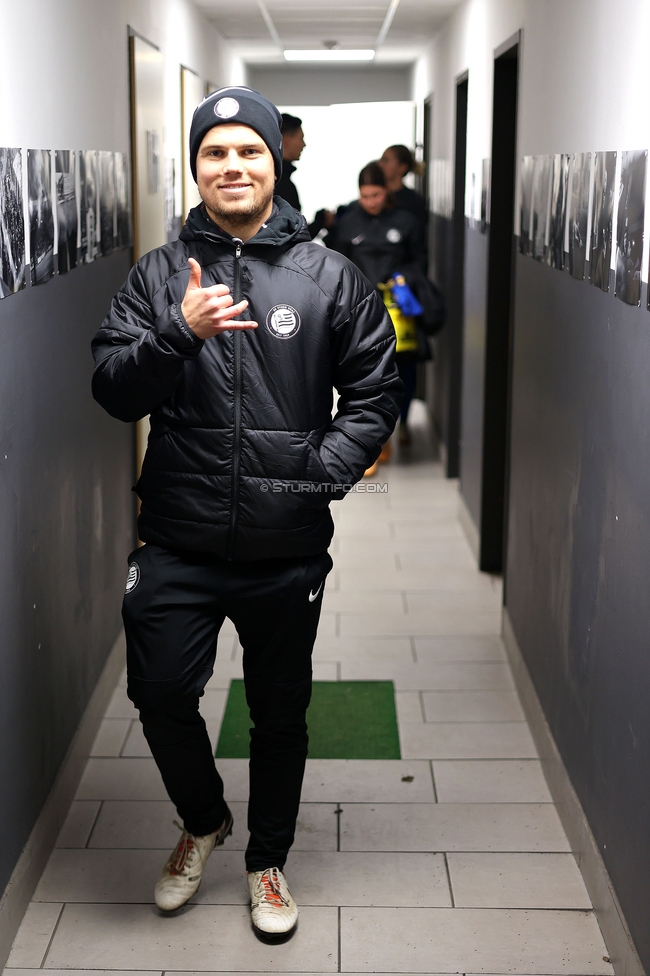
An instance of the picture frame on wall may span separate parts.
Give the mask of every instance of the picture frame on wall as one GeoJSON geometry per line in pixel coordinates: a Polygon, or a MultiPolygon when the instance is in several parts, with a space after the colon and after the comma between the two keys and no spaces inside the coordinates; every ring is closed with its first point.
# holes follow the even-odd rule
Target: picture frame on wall
{"type": "Polygon", "coordinates": [[[55,274],[54,259],[54,220],[52,196],[52,155],[50,150],[28,149],[27,157],[28,163],[28,200],[30,255],[30,279],[32,285],[39,285],[48,281],[55,274]]]}
{"type": "Polygon", "coordinates": [[[550,198],[552,162],[552,157],[547,155],[534,156],[533,183],[531,211],[532,215],[531,223],[532,255],[535,260],[545,261],[547,252],[550,198]]]}
{"type": "Polygon", "coordinates": [[[590,283],[604,291],[609,291],[609,281],[611,261],[614,197],[614,188],[617,152],[596,152],[594,161],[589,277],[590,283]]]}
{"type": "Polygon", "coordinates": [[[55,150],[55,176],[57,223],[57,269],[59,274],[63,274],[75,268],[77,263],[77,250],[78,226],[75,163],[75,152],[71,150],[55,150]]]}
{"type": "Polygon", "coordinates": [[[520,253],[530,256],[532,252],[532,239],[531,230],[534,157],[526,156],[521,159],[520,182],[520,224],[519,247],[520,253]]]}
{"type": "Polygon", "coordinates": [[[129,191],[130,185],[128,160],[125,154],[121,152],[114,152],[115,201],[116,220],[115,227],[115,248],[120,249],[131,246],[133,241],[132,228],[132,216],[129,191]]]}
{"type": "Polygon", "coordinates": [[[548,264],[558,270],[563,270],[565,262],[564,249],[566,222],[567,198],[570,156],[566,154],[557,154],[553,156],[552,169],[551,194],[547,260],[548,264]]]}
{"type": "Polygon", "coordinates": [[[583,280],[585,276],[587,252],[590,192],[591,182],[591,153],[573,154],[571,169],[571,185],[569,205],[568,227],[568,262],[567,269],[573,277],[579,280],[583,280]]]}
{"type": "Polygon", "coordinates": [[[617,218],[617,237],[615,271],[615,295],[625,303],[638,306],[641,300],[641,280],[644,234],[645,206],[645,190],[647,159],[647,151],[627,151],[622,153],[617,218]]]}
{"type": "Polygon", "coordinates": [[[107,256],[114,250],[115,228],[115,179],[114,156],[113,152],[107,151],[101,151],[97,153],[99,184],[99,246],[102,256],[107,256]]]}
{"type": "Polygon", "coordinates": [[[78,152],[80,200],[80,259],[82,263],[91,263],[98,257],[98,190],[96,168],[96,152],[92,150],[82,150],[78,152]]]}
{"type": "Polygon", "coordinates": [[[21,148],[0,148],[0,299],[26,288],[25,235],[25,227],[23,207],[23,166],[21,148]]]}

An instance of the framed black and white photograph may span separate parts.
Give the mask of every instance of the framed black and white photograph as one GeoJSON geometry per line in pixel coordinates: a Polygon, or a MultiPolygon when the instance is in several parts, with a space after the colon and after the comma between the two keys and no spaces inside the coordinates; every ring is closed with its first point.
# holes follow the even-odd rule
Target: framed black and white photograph
{"type": "Polygon", "coordinates": [[[627,151],[622,154],[617,219],[617,235],[615,281],[615,295],[627,304],[640,306],[641,294],[641,276],[643,252],[645,208],[645,192],[647,151],[627,151]]]}
{"type": "Polygon", "coordinates": [[[79,172],[80,214],[80,260],[84,263],[92,263],[98,255],[98,190],[96,170],[96,151],[82,150],[78,152],[79,172]]]}
{"type": "Polygon", "coordinates": [[[616,152],[597,152],[594,159],[592,214],[590,252],[589,280],[595,286],[606,292],[609,290],[609,279],[611,262],[616,156],[616,152]]]}
{"type": "Polygon", "coordinates": [[[166,234],[167,244],[177,240],[181,229],[181,216],[177,212],[176,177],[176,162],[174,158],[167,158],[165,161],[165,216],[166,234]]]}
{"type": "Polygon", "coordinates": [[[101,151],[97,153],[99,181],[99,246],[101,254],[105,256],[113,252],[115,245],[115,177],[114,168],[114,153],[107,151],[101,151]]]}
{"type": "Polygon", "coordinates": [[[547,252],[551,178],[551,169],[552,157],[546,155],[534,156],[532,203],[532,230],[531,234],[532,242],[532,257],[539,261],[544,261],[547,252]]]}
{"type": "Polygon", "coordinates": [[[33,286],[47,282],[54,275],[54,221],[52,199],[52,159],[50,150],[36,150],[28,149],[28,194],[30,249],[30,278],[33,286]]]}
{"type": "Polygon", "coordinates": [[[556,154],[553,158],[549,230],[549,242],[547,260],[550,265],[559,270],[563,270],[565,262],[564,249],[566,222],[567,196],[570,158],[569,154],[556,154]]]}
{"type": "Polygon", "coordinates": [[[482,160],[481,204],[480,227],[481,233],[486,233],[488,229],[490,221],[490,190],[491,168],[491,160],[488,158],[482,160]]]}
{"type": "Polygon", "coordinates": [[[75,169],[75,152],[68,150],[56,150],[55,155],[55,179],[57,222],[57,269],[59,274],[64,274],[76,267],[77,259],[77,247],[78,225],[75,169]]]}
{"type": "Polygon", "coordinates": [[[25,230],[23,206],[23,174],[21,149],[16,148],[0,148],[0,299],[24,289],[26,284],[25,251],[25,230]]]}
{"type": "Polygon", "coordinates": [[[115,245],[118,249],[131,246],[132,242],[128,163],[126,157],[123,153],[117,152],[114,155],[115,187],[116,231],[116,240],[115,245]]]}
{"type": "Polygon", "coordinates": [[[571,170],[571,187],[568,222],[568,270],[573,277],[579,280],[583,280],[585,275],[589,210],[589,203],[591,176],[591,153],[582,153],[573,155],[571,170]]]}
{"type": "Polygon", "coordinates": [[[520,175],[520,224],[519,247],[521,254],[532,255],[532,240],[531,231],[533,178],[534,166],[534,156],[522,157],[520,175]]]}

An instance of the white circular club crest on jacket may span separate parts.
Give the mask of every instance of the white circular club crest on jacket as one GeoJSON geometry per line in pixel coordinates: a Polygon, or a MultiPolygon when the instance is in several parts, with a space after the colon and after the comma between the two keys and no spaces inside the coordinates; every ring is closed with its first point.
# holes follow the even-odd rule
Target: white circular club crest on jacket
{"type": "Polygon", "coordinates": [[[296,335],[299,330],[301,322],[299,314],[295,308],[287,304],[280,304],[273,307],[269,312],[266,318],[266,326],[270,333],[276,337],[282,339],[287,339],[296,335]]]}

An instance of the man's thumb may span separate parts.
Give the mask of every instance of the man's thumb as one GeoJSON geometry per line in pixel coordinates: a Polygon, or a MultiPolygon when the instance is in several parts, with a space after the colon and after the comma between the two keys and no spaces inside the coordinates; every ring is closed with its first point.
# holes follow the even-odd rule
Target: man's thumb
{"type": "Polygon", "coordinates": [[[188,260],[190,267],[190,276],[187,288],[187,291],[198,289],[201,289],[201,267],[195,259],[190,257],[188,260]]]}

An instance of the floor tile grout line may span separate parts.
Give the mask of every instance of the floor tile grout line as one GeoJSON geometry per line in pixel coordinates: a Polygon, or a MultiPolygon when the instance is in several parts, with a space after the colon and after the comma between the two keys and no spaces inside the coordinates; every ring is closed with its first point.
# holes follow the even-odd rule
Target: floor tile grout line
{"type": "Polygon", "coordinates": [[[417,650],[415,637],[411,635],[409,639],[413,661],[415,664],[419,663],[418,660],[417,650]]]}
{"type": "Polygon", "coordinates": [[[123,752],[129,739],[135,723],[138,719],[130,719],[128,729],[121,746],[118,752],[118,756],[115,758],[128,758],[123,755],[123,752]]]}
{"type": "Polygon", "coordinates": [[[426,713],[426,708],[423,695],[424,696],[425,692],[421,690],[418,692],[418,696],[422,717],[422,721],[424,725],[429,724],[427,720],[426,713]]]}
{"type": "Polygon", "coordinates": [[[41,960],[40,966],[37,968],[43,969],[46,960],[59,926],[60,922],[66,903],[65,902],[61,904],[61,908],[59,912],[49,940],[46,948],[41,960]]]}
{"type": "Polygon", "coordinates": [[[99,817],[103,807],[105,801],[101,799],[95,816],[85,844],[83,849],[91,849],[89,846],[94,832],[96,828],[99,817]]]}
{"type": "Polygon", "coordinates": [[[445,851],[443,854],[444,861],[451,903],[451,907],[455,909],[456,907],[450,871],[447,854],[449,853],[445,851]]]}
{"type": "Polygon", "coordinates": [[[341,923],[341,919],[342,907],[337,905],[338,927],[338,972],[341,973],[342,971],[342,942],[341,923]]]}
{"type": "Polygon", "coordinates": [[[409,608],[407,594],[406,590],[402,590],[401,593],[403,605],[404,613],[407,614],[409,613],[409,608]]]}
{"type": "Polygon", "coordinates": [[[437,805],[438,801],[438,795],[435,781],[435,777],[433,765],[434,760],[430,759],[429,762],[431,774],[432,785],[434,797],[434,801],[437,805]]]}

